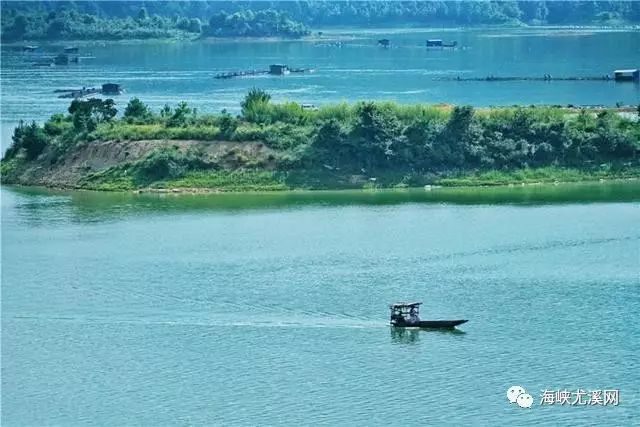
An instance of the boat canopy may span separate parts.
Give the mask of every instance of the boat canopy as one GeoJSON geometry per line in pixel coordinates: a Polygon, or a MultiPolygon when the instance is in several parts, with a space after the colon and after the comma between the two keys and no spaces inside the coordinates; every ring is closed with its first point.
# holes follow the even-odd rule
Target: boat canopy
{"type": "Polygon", "coordinates": [[[389,306],[390,309],[413,308],[417,308],[418,306],[422,304],[422,302],[396,302],[398,303],[394,303],[389,306]]]}
{"type": "Polygon", "coordinates": [[[419,307],[423,302],[398,302],[390,305],[389,307],[391,314],[391,318],[392,322],[399,316],[405,319],[405,320],[410,317],[417,317],[419,314],[419,307]]]}

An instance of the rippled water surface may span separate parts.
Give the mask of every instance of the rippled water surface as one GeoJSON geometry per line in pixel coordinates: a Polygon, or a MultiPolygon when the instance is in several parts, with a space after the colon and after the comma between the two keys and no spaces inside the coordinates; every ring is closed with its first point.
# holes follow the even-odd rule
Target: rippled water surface
{"type": "Polygon", "coordinates": [[[383,99],[409,103],[419,102],[469,104],[478,106],[523,104],[600,104],[612,106],[618,102],[628,105],[640,104],[640,86],[610,81],[500,82],[470,82],[442,81],[443,78],[501,76],[542,76],[547,73],[557,77],[604,76],[619,68],[637,68],[640,55],[640,31],[550,30],[485,30],[463,31],[440,30],[420,31],[346,31],[328,37],[340,37],[345,44],[341,47],[307,41],[255,42],[133,43],[100,43],[81,46],[81,55],[94,57],[69,66],[40,68],[30,65],[38,55],[53,55],[61,51],[62,45],[42,45],[39,54],[23,54],[18,46],[2,46],[1,94],[3,147],[7,146],[13,128],[18,120],[44,120],[52,114],[66,111],[69,99],[58,99],[54,89],[98,86],[108,81],[123,84],[126,93],[115,98],[121,111],[130,97],[138,97],[156,109],[185,100],[202,111],[239,110],[239,103],[250,87],[257,86],[268,90],[277,101],[289,100],[320,105],[328,103],[366,99],[383,99]],[[271,63],[286,63],[293,67],[315,68],[315,73],[282,77],[268,76],[223,80],[212,78],[219,72],[267,68],[271,63]],[[424,41],[430,37],[458,41],[462,50],[426,50],[424,41]],[[391,49],[376,47],[376,40],[388,37],[392,42],[391,49]]]}
{"type": "Polygon", "coordinates": [[[544,421],[554,425],[634,425],[640,412],[638,361],[639,258],[640,186],[636,183],[490,189],[389,192],[333,192],[192,196],[173,196],[55,192],[2,187],[2,424],[188,425],[193,424],[256,425],[389,425],[401,418],[408,425],[536,425],[544,421]],[[407,299],[424,300],[423,318],[469,318],[459,333],[419,331],[393,332],[387,324],[387,303],[407,299]],[[618,407],[540,407],[539,394],[544,389],[621,389],[618,407]],[[515,384],[525,387],[536,399],[530,411],[506,403],[506,389],[515,384]]]}

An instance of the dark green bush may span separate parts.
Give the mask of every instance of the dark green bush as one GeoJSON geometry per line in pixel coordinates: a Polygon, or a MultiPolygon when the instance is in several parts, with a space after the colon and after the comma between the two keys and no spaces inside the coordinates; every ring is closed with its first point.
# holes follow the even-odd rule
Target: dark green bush
{"type": "Polygon", "coordinates": [[[132,98],[127,105],[124,112],[124,119],[129,123],[138,123],[142,124],[149,123],[153,116],[152,112],[149,109],[146,104],[145,104],[137,98],[132,98]]]}
{"type": "Polygon", "coordinates": [[[132,167],[137,182],[142,183],[146,183],[182,177],[187,171],[205,168],[209,166],[205,162],[202,154],[194,150],[189,150],[185,152],[174,146],[175,147],[165,147],[157,149],[152,152],[143,159],[135,163],[132,167]]]}
{"type": "Polygon", "coordinates": [[[26,160],[32,160],[39,156],[42,153],[49,143],[49,139],[43,128],[41,127],[34,121],[30,124],[26,125],[21,121],[14,131],[12,138],[12,144],[7,150],[4,158],[8,160],[13,158],[23,150],[26,160]]]}

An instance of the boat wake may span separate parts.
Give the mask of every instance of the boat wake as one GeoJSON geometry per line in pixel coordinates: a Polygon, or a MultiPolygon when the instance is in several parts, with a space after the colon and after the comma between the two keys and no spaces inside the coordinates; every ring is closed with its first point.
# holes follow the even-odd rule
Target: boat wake
{"type": "Polygon", "coordinates": [[[329,328],[338,329],[342,328],[357,329],[388,328],[388,323],[382,320],[360,321],[347,322],[343,320],[324,318],[306,318],[290,319],[266,318],[251,320],[231,320],[217,316],[212,318],[196,317],[170,319],[157,316],[147,317],[89,316],[65,316],[15,315],[9,318],[15,321],[26,321],[48,323],[61,322],[75,323],[86,325],[121,325],[164,326],[202,327],[225,328],[329,328]]]}

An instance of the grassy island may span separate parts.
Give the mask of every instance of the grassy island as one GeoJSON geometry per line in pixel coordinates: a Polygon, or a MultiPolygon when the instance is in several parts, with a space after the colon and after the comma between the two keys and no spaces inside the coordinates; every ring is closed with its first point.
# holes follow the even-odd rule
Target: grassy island
{"type": "Polygon", "coordinates": [[[554,107],[520,107],[477,109],[467,106],[429,105],[405,105],[389,102],[357,102],[306,108],[295,102],[274,103],[267,92],[253,88],[241,103],[241,114],[200,114],[185,102],[153,112],[139,99],[132,98],[120,116],[111,99],[73,100],[66,114],[55,114],[43,125],[22,123],[14,130],[13,143],[3,157],[1,170],[4,183],[104,190],[165,189],[204,189],[212,191],[410,187],[428,185],[497,185],[532,182],[575,181],[639,176],[640,132],[639,112],[622,114],[613,110],[591,110],[554,107]]]}

